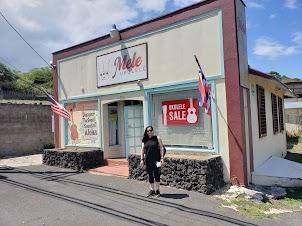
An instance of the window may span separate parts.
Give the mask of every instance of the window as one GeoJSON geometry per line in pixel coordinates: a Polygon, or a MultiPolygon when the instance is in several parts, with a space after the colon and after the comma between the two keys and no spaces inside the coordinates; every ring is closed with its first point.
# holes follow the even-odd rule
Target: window
{"type": "Polygon", "coordinates": [[[152,97],[153,104],[152,111],[152,124],[155,130],[155,133],[159,135],[163,141],[166,146],[173,147],[184,148],[189,147],[196,148],[213,149],[212,128],[212,118],[204,112],[204,108],[199,107],[198,112],[198,124],[182,125],[165,125],[164,116],[164,111],[162,107],[162,103],[166,101],[184,100],[190,98],[198,98],[198,90],[185,90],[187,91],[169,92],[170,93],[153,94],[152,97]]]}
{"type": "Polygon", "coordinates": [[[109,105],[108,108],[108,112],[109,136],[109,145],[111,146],[118,145],[119,143],[118,123],[118,108],[117,106],[109,105]]]}
{"type": "Polygon", "coordinates": [[[272,113],[273,127],[273,132],[274,134],[279,132],[278,123],[278,111],[277,96],[273,94],[271,94],[272,109],[272,113]]]}
{"type": "Polygon", "coordinates": [[[279,97],[278,98],[278,102],[279,116],[280,132],[284,131],[284,127],[283,112],[283,99],[279,97]]]}
{"type": "Polygon", "coordinates": [[[265,104],[265,95],[264,88],[260,86],[257,85],[257,99],[258,111],[258,115],[259,133],[259,137],[262,137],[267,135],[266,115],[265,104]]]}

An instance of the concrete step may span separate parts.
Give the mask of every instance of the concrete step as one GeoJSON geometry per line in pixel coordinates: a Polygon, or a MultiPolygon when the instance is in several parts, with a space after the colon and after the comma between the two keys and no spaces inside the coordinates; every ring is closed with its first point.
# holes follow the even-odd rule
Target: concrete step
{"type": "Polygon", "coordinates": [[[302,164],[284,159],[282,158],[274,156],[270,158],[260,166],[256,168],[252,175],[252,183],[255,184],[268,186],[272,186],[277,185],[275,186],[290,187],[302,187],[302,164]]]}
{"type": "Polygon", "coordinates": [[[128,166],[128,160],[125,158],[118,158],[114,159],[105,159],[104,161],[104,165],[107,166],[128,166]]]}

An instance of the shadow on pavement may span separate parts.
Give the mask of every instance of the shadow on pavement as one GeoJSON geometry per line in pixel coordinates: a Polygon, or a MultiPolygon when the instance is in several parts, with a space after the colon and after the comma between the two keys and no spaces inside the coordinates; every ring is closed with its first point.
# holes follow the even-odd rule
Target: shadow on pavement
{"type": "Polygon", "coordinates": [[[161,194],[160,197],[174,199],[180,199],[187,198],[190,196],[187,194],[161,194]]]}
{"type": "Polygon", "coordinates": [[[0,181],[2,179],[6,179],[7,177],[0,175],[0,181]]]}

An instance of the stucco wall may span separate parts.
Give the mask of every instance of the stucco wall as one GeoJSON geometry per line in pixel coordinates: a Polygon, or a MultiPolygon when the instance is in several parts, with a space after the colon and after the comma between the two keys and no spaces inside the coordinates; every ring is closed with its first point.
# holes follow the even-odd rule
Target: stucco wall
{"type": "MultiPolygon", "coordinates": [[[[145,87],[156,85],[161,85],[166,83],[177,82],[196,79],[196,74],[197,66],[194,57],[194,53],[198,56],[201,63],[207,76],[217,76],[222,75],[222,55],[221,51],[222,47],[221,38],[221,16],[217,11],[210,14],[204,14],[198,20],[183,24],[173,25],[167,28],[163,28],[136,39],[119,42],[112,47],[104,47],[103,49],[93,51],[68,59],[64,59],[58,63],[59,81],[59,98],[62,99],[84,95],[93,95],[102,94],[110,92],[116,92],[116,86],[112,86],[97,88],[96,61],[96,57],[101,55],[143,43],[147,43],[148,47],[148,79],[143,81],[145,87]]],[[[119,91],[129,89],[133,89],[137,88],[136,81],[118,85],[119,91]]]]}
{"type": "Polygon", "coordinates": [[[286,135],[285,131],[274,134],[273,132],[272,115],[271,92],[283,99],[283,91],[278,88],[273,82],[267,79],[264,79],[257,76],[250,75],[250,96],[251,110],[252,114],[251,115],[252,129],[253,147],[254,165],[254,169],[256,168],[266,161],[269,157],[274,156],[284,156],[286,153],[286,135]],[[259,126],[258,122],[257,93],[256,86],[257,84],[263,87],[265,91],[266,120],[267,126],[267,135],[263,137],[259,138],[258,126],[259,126]]]}
{"type": "Polygon", "coordinates": [[[45,145],[53,144],[52,121],[52,112],[49,105],[25,104],[6,104],[0,103],[0,156],[19,156],[37,153],[41,153],[44,146],[45,145]]]}
{"type": "Polygon", "coordinates": [[[229,181],[230,177],[230,172],[229,151],[228,135],[227,118],[227,108],[226,103],[225,88],[225,84],[224,80],[220,80],[216,82],[216,98],[217,108],[218,128],[218,132],[219,154],[221,155],[223,164],[224,179],[225,181],[229,181]]]}

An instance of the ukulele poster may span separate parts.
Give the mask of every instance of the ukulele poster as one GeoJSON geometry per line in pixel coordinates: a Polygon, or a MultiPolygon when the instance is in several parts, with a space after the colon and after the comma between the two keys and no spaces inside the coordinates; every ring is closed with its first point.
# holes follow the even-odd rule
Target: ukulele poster
{"type": "Polygon", "coordinates": [[[65,108],[71,113],[71,119],[68,123],[68,144],[73,145],[94,145],[98,144],[99,139],[98,126],[98,117],[97,106],[96,102],[80,102],[82,103],[71,104],[65,108]]]}
{"type": "Polygon", "coordinates": [[[163,125],[167,126],[170,125],[188,125],[192,124],[197,125],[198,123],[198,102],[197,98],[189,98],[189,99],[166,101],[162,102],[162,121],[163,125]]]}

